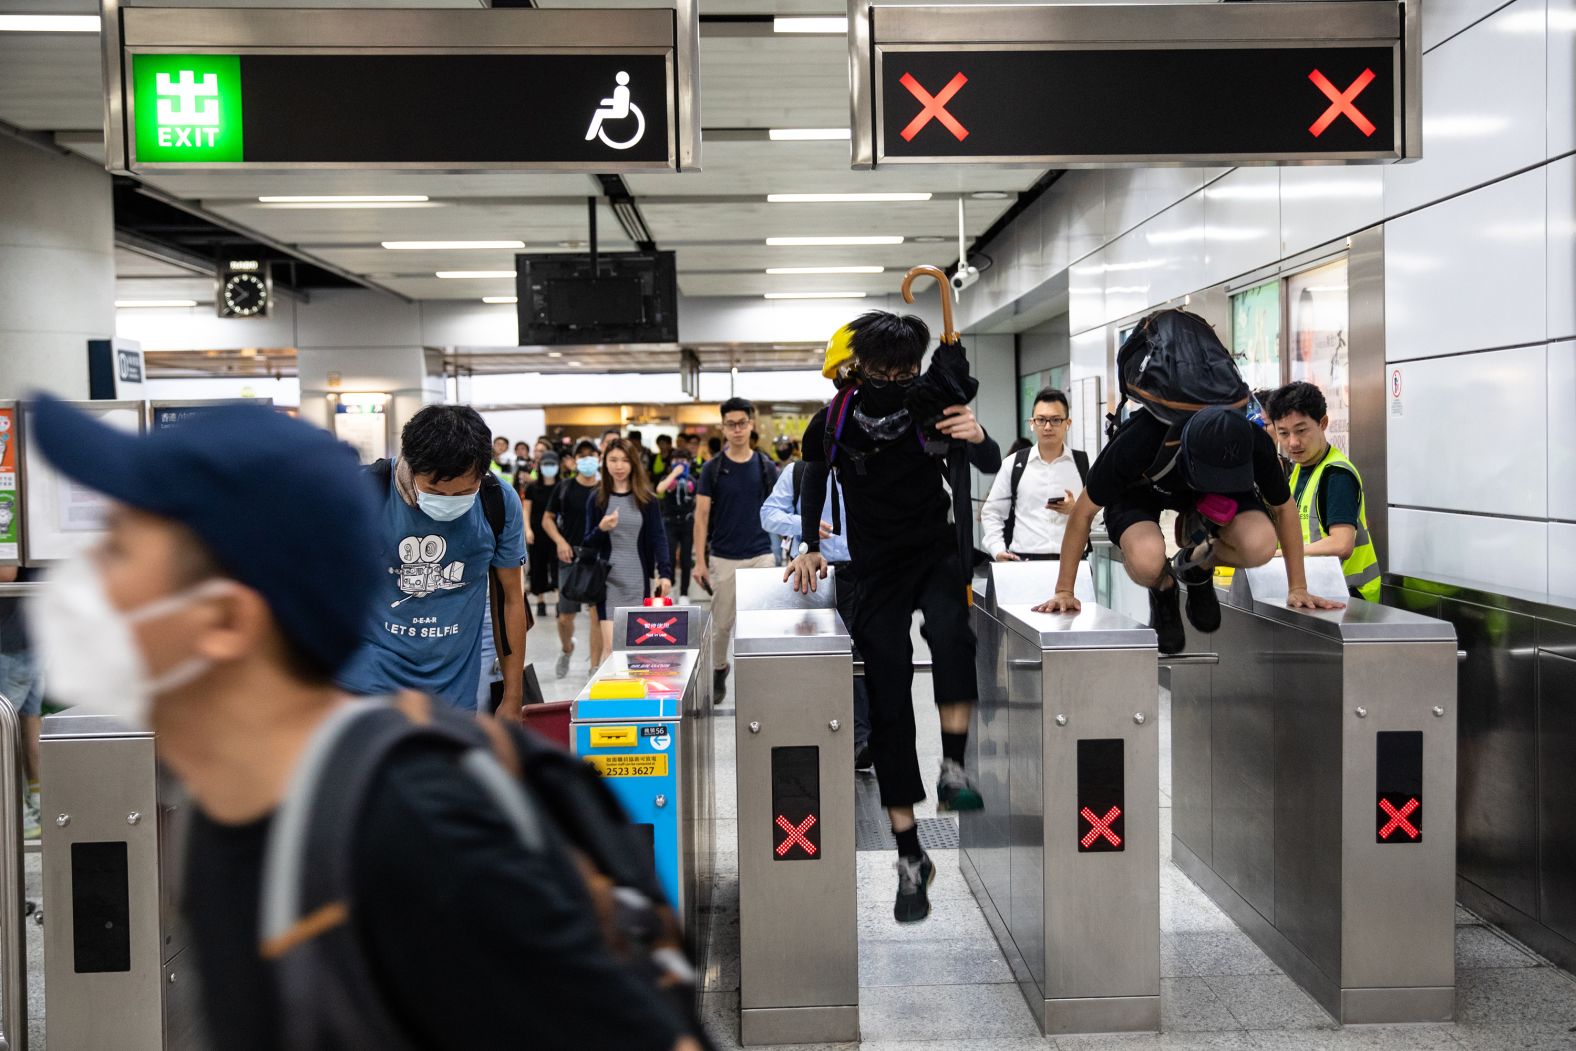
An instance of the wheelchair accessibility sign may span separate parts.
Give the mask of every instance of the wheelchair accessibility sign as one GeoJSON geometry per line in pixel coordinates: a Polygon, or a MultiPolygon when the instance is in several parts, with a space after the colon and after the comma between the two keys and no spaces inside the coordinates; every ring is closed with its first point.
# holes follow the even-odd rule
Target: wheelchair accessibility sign
{"type": "Polygon", "coordinates": [[[631,101],[630,74],[621,70],[616,75],[612,98],[601,99],[600,108],[596,110],[585,136],[586,141],[599,140],[608,147],[615,150],[626,150],[638,144],[644,135],[646,126],[642,110],[631,101]],[[605,125],[608,121],[623,125],[617,132],[628,136],[622,139],[611,138],[605,125]],[[634,122],[632,132],[627,126],[630,121],[634,122]]]}

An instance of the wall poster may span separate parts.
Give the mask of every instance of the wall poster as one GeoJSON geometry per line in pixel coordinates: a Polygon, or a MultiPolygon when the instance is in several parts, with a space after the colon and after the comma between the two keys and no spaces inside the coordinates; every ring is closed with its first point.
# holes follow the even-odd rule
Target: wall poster
{"type": "MultiPolygon", "coordinates": [[[[42,454],[28,422],[20,473],[21,485],[26,491],[25,564],[35,566],[76,556],[93,546],[101,534],[111,501],[105,495],[59,474],[42,454]]],[[[134,434],[143,432],[143,402],[94,400],[68,403],[109,426],[134,434]]]]}
{"type": "Polygon", "coordinates": [[[1252,389],[1274,389],[1281,385],[1280,345],[1280,289],[1278,280],[1272,280],[1237,293],[1231,297],[1232,309],[1231,349],[1245,380],[1252,389]]]}
{"type": "Polygon", "coordinates": [[[2,405],[0,409],[0,564],[16,563],[20,556],[20,507],[17,465],[17,446],[16,411],[14,405],[2,405]]]}
{"type": "Polygon", "coordinates": [[[1293,275],[1287,279],[1290,358],[1289,379],[1307,381],[1320,387],[1326,398],[1329,413],[1328,440],[1349,456],[1354,453],[1350,446],[1349,309],[1347,261],[1343,260],[1293,275]]]}

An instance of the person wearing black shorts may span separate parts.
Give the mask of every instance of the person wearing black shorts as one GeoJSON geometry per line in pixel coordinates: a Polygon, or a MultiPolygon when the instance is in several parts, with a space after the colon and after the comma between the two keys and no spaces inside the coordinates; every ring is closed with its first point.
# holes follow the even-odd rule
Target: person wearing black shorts
{"type": "Polygon", "coordinates": [[[919,375],[930,334],[921,319],[876,311],[862,315],[832,338],[846,340],[858,364],[860,383],[853,393],[841,394],[844,424],[841,435],[827,408],[810,421],[802,442],[805,471],[801,500],[801,545],[785,574],[799,591],[811,591],[826,572],[819,527],[834,452],[851,561],[858,576],[855,616],[848,629],[863,659],[870,707],[870,747],[880,791],[897,842],[899,886],[893,915],[900,922],[917,922],[929,915],[928,888],[936,870],[920,846],[912,807],[927,796],[916,750],[911,629],[913,612],[922,612],[931,649],[935,700],[939,710],[943,756],[937,789],[940,810],[974,810],[984,805],[963,764],[972,706],[977,698],[975,643],[967,601],[967,568],[960,564],[959,537],[951,521],[943,467],[958,469],[965,485],[967,464],[988,474],[1001,468],[1000,450],[965,404],[951,403],[963,387],[940,376],[968,375],[961,347],[938,347],[929,372],[919,375]],[[945,461],[929,452],[911,405],[934,402],[940,418],[933,429],[951,444],[945,461]]]}
{"type": "Polygon", "coordinates": [[[1183,427],[1171,470],[1162,469],[1174,458],[1167,443],[1169,425],[1142,409],[1121,426],[1090,467],[1087,487],[1077,500],[1063,539],[1061,567],[1054,597],[1035,608],[1040,613],[1076,612],[1081,606],[1073,592],[1077,565],[1095,515],[1103,508],[1110,541],[1119,545],[1129,578],[1149,590],[1152,623],[1161,653],[1177,653],[1186,645],[1177,584],[1187,588],[1187,618],[1199,632],[1215,632],[1222,620],[1212,578],[1214,566],[1253,567],[1266,564],[1275,554],[1278,541],[1285,558],[1289,586],[1287,602],[1292,608],[1336,609],[1345,603],[1308,594],[1304,569],[1302,531],[1299,516],[1269,435],[1237,409],[1211,406],[1194,414],[1183,427]],[[1170,560],[1158,520],[1163,510],[1179,511],[1179,553],[1170,560]]]}

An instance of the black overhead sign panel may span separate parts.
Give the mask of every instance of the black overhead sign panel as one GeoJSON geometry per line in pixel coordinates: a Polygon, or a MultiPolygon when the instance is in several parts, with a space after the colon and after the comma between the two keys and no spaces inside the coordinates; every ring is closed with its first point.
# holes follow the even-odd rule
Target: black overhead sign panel
{"type": "Polygon", "coordinates": [[[699,129],[695,71],[698,24],[694,0],[677,0],[675,9],[453,10],[167,9],[110,5],[103,43],[110,83],[106,120],[107,166],[116,171],[178,171],[270,168],[636,171],[698,168],[699,129]]]}
{"type": "Polygon", "coordinates": [[[855,65],[854,167],[901,163],[980,161],[1066,167],[1169,163],[1384,162],[1419,156],[1414,12],[1394,0],[1188,5],[856,7],[849,38],[855,65]]]}

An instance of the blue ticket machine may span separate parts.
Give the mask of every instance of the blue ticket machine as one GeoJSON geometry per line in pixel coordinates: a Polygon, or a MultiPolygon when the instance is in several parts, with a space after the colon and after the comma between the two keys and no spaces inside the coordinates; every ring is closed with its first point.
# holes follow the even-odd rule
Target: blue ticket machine
{"type": "Polygon", "coordinates": [[[709,641],[709,618],[704,610],[687,607],[655,607],[615,610],[615,648],[574,702],[571,733],[574,752],[598,769],[642,833],[651,864],[684,925],[693,951],[699,938],[700,894],[708,888],[714,806],[711,794],[710,674],[700,658],[702,642],[709,641]]]}

